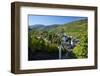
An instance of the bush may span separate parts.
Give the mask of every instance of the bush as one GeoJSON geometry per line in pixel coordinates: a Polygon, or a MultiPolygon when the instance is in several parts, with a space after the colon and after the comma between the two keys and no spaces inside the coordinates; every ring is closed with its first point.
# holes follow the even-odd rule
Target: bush
{"type": "Polygon", "coordinates": [[[79,44],[77,44],[75,48],[74,47],[73,52],[77,58],[87,58],[88,51],[87,47],[88,49],[88,40],[86,32],[85,34],[82,35],[81,33],[81,37],[82,36],[80,40],[79,44]]]}

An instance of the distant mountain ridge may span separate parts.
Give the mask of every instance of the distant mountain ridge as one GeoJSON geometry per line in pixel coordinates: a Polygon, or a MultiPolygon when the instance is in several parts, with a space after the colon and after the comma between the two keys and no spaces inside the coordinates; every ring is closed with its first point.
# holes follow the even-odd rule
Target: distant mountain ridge
{"type": "Polygon", "coordinates": [[[50,29],[55,28],[62,25],[58,24],[48,25],[36,24],[34,25],[29,26],[29,29],[32,30],[39,30],[50,29]]]}
{"type": "Polygon", "coordinates": [[[34,30],[41,29],[45,27],[45,25],[40,24],[36,24],[34,25],[28,26],[29,30],[34,30]]]}
{"type": "Polygon", "coordinates": [[[29,26],[28,25],[29,29],[29,30],[42,31],[57,31],[63,28],[66,29],[68,30],[66,31],[75,31],[73,30],[77,31],[75,30],[79,31],[79,30],[83,31],[84,29],[84,32],[87,27],[87,21],[89,20],[85,19],[81,19],[81,20],[74,21],[67,23],[63,24],[59,24],[47,25],[37,24],[29,26]],[[81,26],[82,25],[84,26],[81,26]]]}

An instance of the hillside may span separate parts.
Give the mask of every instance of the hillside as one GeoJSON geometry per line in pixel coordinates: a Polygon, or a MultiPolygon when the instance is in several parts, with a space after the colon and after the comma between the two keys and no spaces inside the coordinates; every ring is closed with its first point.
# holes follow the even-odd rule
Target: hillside
{"type": "Polygon", "coordinates": [[[88,26],[86,25],[88,25],[87,22],[88,24],[87,19],[83,19],[85,20],[80,20],[72,22],[65,24],[62,26],[60,26],[54,29],[58,32],[61,31],[62,31],[62,30],[69,35],[71,35],[77,37],[78,37],[78,34],[83,33],[87,33],[88,26]]]}
{"type": "Polygon", "coordinates": [[[77,34],[79,34],[81,32],[82,33],[87,32],[87,19],[81,19],[83,20],[79,20],[68,23],[60,25],[58,24],[50,25],[46,26],[48,25],[42,25],[38,24],[31,26],[29,26],[29,30],[32,29],[30,30],[39,31],[44,31],[48,32],[59,33],[63,31],[64,32],[68,34],[69,35],[71,35],[77,37],[76,33],[77,34]]]}
{"type": "Polygon", "coordinates": [[[86,27],[87,25],[87,19],[82,19],[84,20],[80,20],[71,22],[65,24],[59,25],[60,24],[48,25],[37,24],[29,26],[30,30],[31,29],[39,30],[40,28],[41,31],[49,29],[47,30],[50,31],[52,29],[58,29],[58,30],[62,28],[68,31],[76,31],[76,30],[80,32],[81,31],[83,31],[88,28],[86,27]],[[41,28],[42,28],[43,29],[41,29],[41,28]],[[79,31],[79,29],[80,29],[80,30],[79,31]]]}
{"type": "Polygon", "coordinates": [[[66,42],[70,43],[63,48],[69,48],[71,49],[67,49],[67,51],[71,50],[71,51],[68,56],[66,52],[66,49],[62,49],[62,59],[67,58],[65,59],[81,58],[87,58],[88,53],[87,46],[88,48],[87,42],[88,44],[88,36],[87,29],[88,25],[87,27],[88,24],[87,19],[82,19],[84,20],[79,20],[68,23],[63,24],[61,25],[57,24],[49,25],[44,25],[38,24],[31,26],[29,26],[28,41],[29,56],[29,60],[36,60],[51,59],[56,59],[60,57],[58,57],[59,53],[59,47],[61,44],[62,38],[63,34],[67,34],[68,37],[71,38],[71,40],[74,40],[75,44],[76,45],[72,46],[71,43],[70,39],[67,41],[66,42]]]}

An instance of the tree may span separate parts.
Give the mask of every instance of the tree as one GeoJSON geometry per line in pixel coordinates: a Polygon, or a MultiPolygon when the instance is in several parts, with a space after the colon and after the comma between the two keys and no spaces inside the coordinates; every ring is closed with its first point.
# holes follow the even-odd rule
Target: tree
{"type": "Polygon", "coordinates": [[[80,42],[79,42],[73,50],[73,52],[77,58],[87,58],[88,52],[88,40],[86,32],[85,34],[81,34],[80,42]]]}

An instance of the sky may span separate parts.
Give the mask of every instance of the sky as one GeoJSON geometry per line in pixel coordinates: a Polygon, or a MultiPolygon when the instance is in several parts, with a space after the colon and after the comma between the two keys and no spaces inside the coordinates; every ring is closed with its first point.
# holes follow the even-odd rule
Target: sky
{"type": "Polygon", "coordinates": [[[82,19],[86,19],[86,17],[81,17],[67,16],[55,16],[41,15],[29,15],[28,17],[29,21],[28,19],[29,23],[28,21],[30,27],[31,26],[37,24],[41,24],[46,26],[54,24],[62,24],[67,23],[78,20],[82,19]]]}

